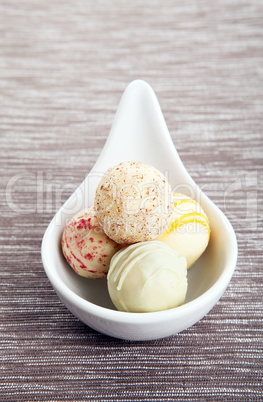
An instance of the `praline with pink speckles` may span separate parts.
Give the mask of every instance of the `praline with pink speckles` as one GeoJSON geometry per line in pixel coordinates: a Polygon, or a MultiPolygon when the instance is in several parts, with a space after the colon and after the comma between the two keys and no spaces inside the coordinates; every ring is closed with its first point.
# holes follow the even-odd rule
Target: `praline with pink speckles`
{"type": "Polygon", "coordinates": [[[62,237],[62,251],[68,263],[78,275],[85,277],[97,279],[106,278],[111,257],[122,247],[107,236],[99,223],[95,213],[94,207],[90,207],[75,215],[68,223],[65,228],[62,237]]]}

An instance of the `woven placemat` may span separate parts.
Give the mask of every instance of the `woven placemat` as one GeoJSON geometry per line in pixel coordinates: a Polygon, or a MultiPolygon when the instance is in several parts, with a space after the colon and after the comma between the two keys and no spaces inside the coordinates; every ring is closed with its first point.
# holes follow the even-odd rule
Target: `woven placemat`
{"type": "Polygon", "coordinates": [[[221,401],[262,401],[262,235],[263,77],[263,3],[257,0],[203,1],[177,2],[166,0],[139,2],[74,0],[63,1],[7,0],[0,3],[0,239],[0,401],[221,401]],[[233,277],[225,293],[209,314],[188,330],[165,339],[143,342],[131,342],[110,338],[87,327],[71,314],[59,300],[46,276],[42,265],[40,251],[43,234],[55,212],[82,181],[97,159],[109,132],[119,100],[127,84],[135,78],[145,79],[156,92],[174,143],[187,169],[199,186],[227,215],[235,229],[239,246],[238,263],[233,277]]]}

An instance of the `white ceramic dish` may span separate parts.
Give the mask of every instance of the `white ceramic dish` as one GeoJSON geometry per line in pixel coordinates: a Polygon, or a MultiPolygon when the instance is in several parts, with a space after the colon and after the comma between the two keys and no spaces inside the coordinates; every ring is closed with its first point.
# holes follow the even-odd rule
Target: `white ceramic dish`
{"type": "Polygon", "coordinates": [[[187,172],[180,159],[172,141],[156,96],[150,86],[145,81],[135,80],[127,87],[120,102],[109,136],[98,160],[90,173],[84,181],[57,213],[46,230],[42,243],[42,257],[44,268],[49,279],[60,299],[73,314],[93,329],[114,337],[131,340],[151,340],[169,336],[179,332],[193,325],[208,313],[217,302],[226,288],[235,269],[237,257],[237,243],[235,234],[231,225],[225,216],[199,188],[187,172]],[[211,239],[207,250],[188,272],[188,279],[189,285],[185,304],[179,307],[161,312],[145,313],[130,313],[117,311],[111,302],[107,291],[106,280],[93,280],[80,277],[68,266],[61,252],[61,236],[67,220],[82,208],[93,204],[96,187],[102,175],[109,167],[121,162],[129,160],[138,160],[149,163],[166,175],[174,191],[183,192],[195,199],[200,203],[208,215],[211,227],[211,239]]]}

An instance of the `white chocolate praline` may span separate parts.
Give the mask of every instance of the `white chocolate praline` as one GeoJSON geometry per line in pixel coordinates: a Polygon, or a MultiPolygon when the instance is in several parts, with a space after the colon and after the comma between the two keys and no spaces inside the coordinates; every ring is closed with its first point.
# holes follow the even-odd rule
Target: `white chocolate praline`
{"type": "Polygon", "coordinates": [[[94,206],[97,214],[98,219],[105,233],[116,242],[122,244],[130,244],[142,241],[153,240],[164,231],[168,224],[172,212],[171,195],[172,195],[170,186],[164,175],[152,166],[145,163],[134,161],[121,163],[107,170],[97,187],[94,206]]]}
{"type": "Polygon", "coordinates": [[[176,307],[184,303],[187,289],[187,266],[186,259],[163,242],[155,241],[147,241],[128,246],[117,252],[111,259],[109,271],[107,277],[108,290],[112,301],[118,310],[130,312],[151,312],[160,311],[176,307]]]}
{"type": "Polygon", "coordinates": [[[208,218],[206,214],[200,205],[200,204],[183,194],[177,193],[173,193],[173,200],[174,208],[173,213],[170,219],[170,223],[167,230],[156,239],[164,242],[182,255],[186,257],[187,261],[187,268],[190,268],[205,250],[209,242],[210,236],[210,228],[208,218]]]}
{"type": "Polygon", "coordinates": [[[75,215],[68,223],[63,231],[62,240],[62,251],[67,261],[77,274],[84,277],[98,279],[105,278],[107,275],[111,258],[115,252],[116,252],[120,249],[120,245],[117,244],[104,233],[96,217],[94,207],[90,207],[75,215]]]}

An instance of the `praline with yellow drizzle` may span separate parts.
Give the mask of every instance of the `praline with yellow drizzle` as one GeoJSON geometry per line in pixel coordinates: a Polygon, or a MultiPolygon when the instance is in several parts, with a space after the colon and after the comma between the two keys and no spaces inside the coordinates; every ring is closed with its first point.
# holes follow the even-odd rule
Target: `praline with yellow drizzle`
{"type": "Polygon", "coordinates": [[[209,242],[210,236],[210,227],[207,215],[206,214],[199,203],[184,194],[176,193],[172,193],[174,206],[173,213],[170,219],[170,223],[167,230],[156,239],[164,242],[182,255],[186,257],[187,261],[187,268],[190,268],[205,250],[209,242]]]}

